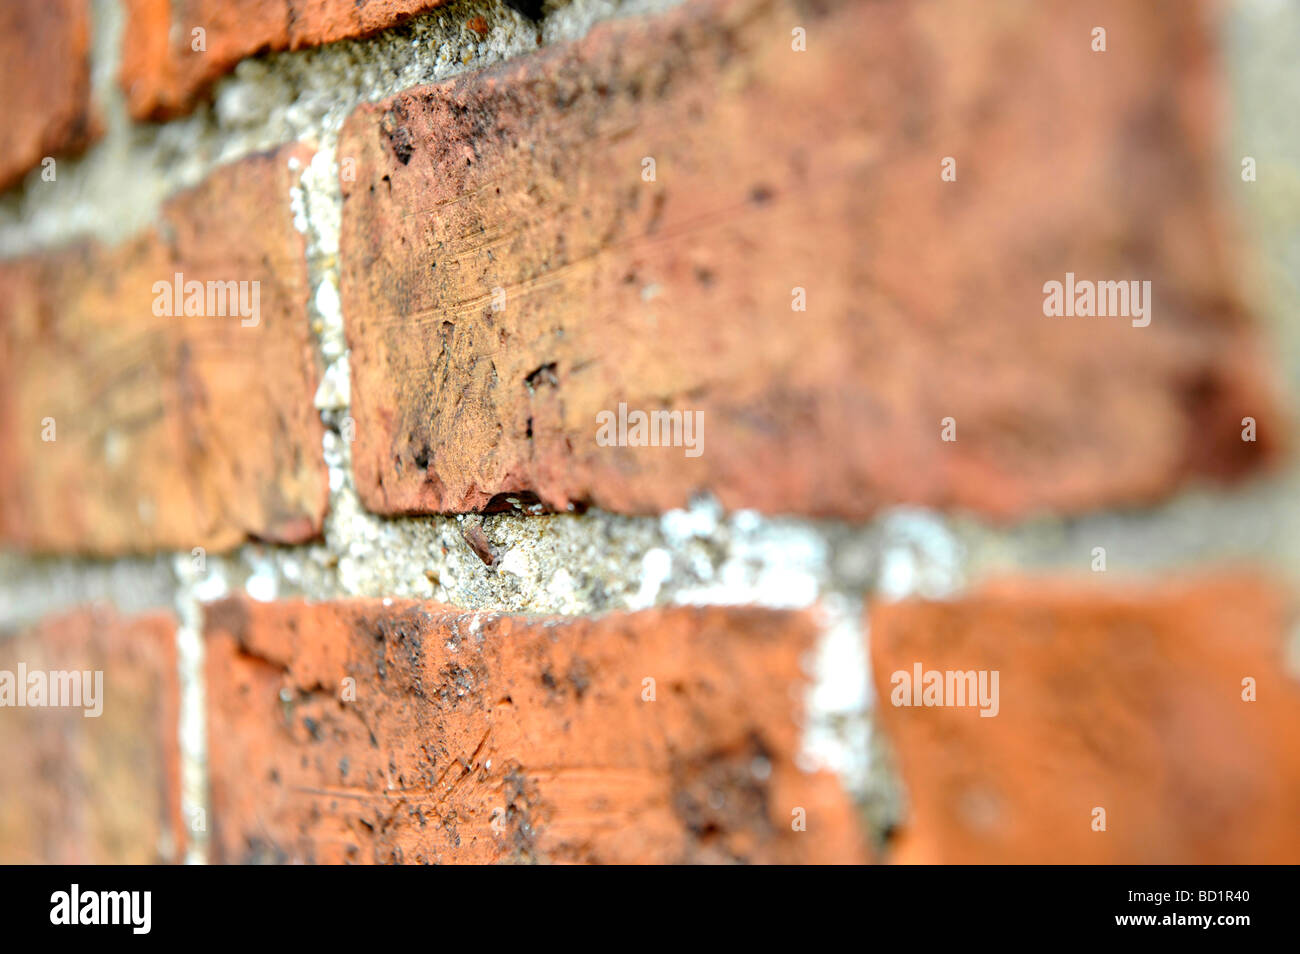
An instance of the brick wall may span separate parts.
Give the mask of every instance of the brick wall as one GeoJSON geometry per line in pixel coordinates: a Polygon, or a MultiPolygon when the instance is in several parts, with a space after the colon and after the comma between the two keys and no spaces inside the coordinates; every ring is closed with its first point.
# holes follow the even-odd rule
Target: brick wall
{"type": "Polygon", "coordinates": [[[1300,75],[1275,37],[1300,22],[1285,8],[1176,2],[921,4],[851,0],[549,0],[534,18],[495,2],[16,1],[0,18],[0,488],[0,862],[425,863],[1300,862],[1300,655],[1292,619],[1300,556],[1292,392],[1300,346],[1285,307],[1296,291],[1299,142],[1275,103],[1300,75]]]}

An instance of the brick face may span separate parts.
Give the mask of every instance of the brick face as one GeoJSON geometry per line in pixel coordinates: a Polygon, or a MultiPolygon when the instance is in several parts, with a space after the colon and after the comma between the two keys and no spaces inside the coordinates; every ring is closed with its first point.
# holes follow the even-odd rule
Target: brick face
{"type": "Polygon", "coordinates": [[[90,103],[90,13],[88,0],[8,0],[0,6],[0,111],[0,190],[15,184],[46,156],[56,156],[84,148],[100,131],[90,103]]]}
{"type": "Polygon", "coordinates": [[[409,16],[438,6],[446,0],[315,0],[306,4],[292,0],[124,0],[127,16],[123,40],[120,81],[132,116],[138,120],[172,118],[187,112],[214,81],[233,69],[240,60],[263,52],[306,48],[343,39],[364,36],[394,25],[409,16]],[[204,50],[195,51],[194,29],[204,29],[204,50]]]}
{"type": "Polygon", "coordinates": [[[358,488],[367,506],[384,514],[484,508],[496,494],[533,491],[555,509],[585,500],[615,511],[656,512],[710,489],[729,507],[860,518],[891,502],[974,508],[1000,517],[1156,499],[1191,474],[1236,475],[1270,456],[1282,429],[1239,295],[1212,180],[1214,117],[1204,106],[1213,63],[1200,22],[1183,4],[1105,4],[1104,12],[1065,4],[1013,4],[992,18],[964,4],[838,3],[805,6],[740,1],[691,3],[662,17],[603,25],[582,42],[357,109],[345,125],[338,154],[355,161],[356,181],[343,180],[342,294],[352,357],[358,488]],[[1043,284],[1070,271],[1082,278],[1153,281],[1153,323],[1141,329],[1122,318],[1044,318],[1043,284]],[[703,411],[703,455],[689,458],[681,447],[599,447],[597,414],[628,409],[703,411]],[[1103,57],[1088,50],[1094,19],[1125,39],[1103,57]],[[1242,443],[1241,417],[1260,421],[1260,442],[1242,443]],[[958,181],[940,181],[942,157],[957,157],[958,181]],[[806,27],[809,51],[791,51],[791,29],[806,27]],[[955,417],[957,442],[941,441],[941,419],[955,417]],[[792,312],[793,288],[806,289],[807,312],[792,312]],[[643,181],[644,157],[656,160],[655,182],[643,181]]]}
{"type": "Polygon", "coordinates": [[[1294,807],[1300,795],[1300,684],[1285,668],[1286,605],[1280,592],[1250,579],[1208,578],[1147,589],[1113,590],[1061,582],[1008,581],[952,603],[905,603],[879,607],[871,615],[871,649],[881,721],[899,759],[911,813],[892,854],[897,861],[934,863],[1295,863],[1300,860],[1300,829],[1294,807]],[[892,672],[911,671],[917,661],[927,670],[999,670],[1000,712],[986,719],[970,708],[894,707],[892,672]],[[1244,677],[1256,679],[1257,702],[1242,701],[1244,677]],[[1091,830],[1095,807],[1106,809],[1106,832],[1091,830]]]}
{"type": "Polygon", "coordinates": [[[178,692],[173,620],[164,614],[125,618],[106,610],[87,609],[52,618],[20,635],[0,639],[0,670],[15,674],[21,662],[28,672],[58,670],[103,671],[103,713],[88,719],[79,708],[0,708],[0,864],[145,864],[180,861],[186,842],[179,797],[178,692]]]}
{"type": "Polygon", "coordinates": [[[468,615],[431,603],[262,604],[231,600],[208,608],[208,686],[214,851],[219,862],[604,862],[849,861],[864,858],[852,806],[832,776],[795,769],[803,679],[799,661],[815,634],[806,615],[746,609],[682,609],[584,619],[532,619],[468,615]],[[795,807],[806,809],[807,831],[792,831],[795,807]],[[646,677],[655,679],[654,701],[642,701],[646,677]],[[354,700],[343,694],[344,679],[355,680],[354,700]]]}
{"type": "Polygon", "coordinates": [[[318,376],[308,328],[304,239],[294,228],[289,204],[290,158],[305,162],[310,154],[298,146],[221,167],[206,183],[169,201],[158,227],[116,248],[92,243],[0,266],[0,538],[29,549],[110,553],[158,548],[229,547],[249,536],[298,543],[318,533],[327,501],[328,481],[321,450],[322,429],[312,401],[318,376]],[[242,317],[154,316],[155,282],[174,283],[177,272],[187,281],[246,282],[251,306],[252,282],[258,282],[258,324],[245,327],[242,317]],[[43,421],[54,419],[53,442],[43,421]]]}

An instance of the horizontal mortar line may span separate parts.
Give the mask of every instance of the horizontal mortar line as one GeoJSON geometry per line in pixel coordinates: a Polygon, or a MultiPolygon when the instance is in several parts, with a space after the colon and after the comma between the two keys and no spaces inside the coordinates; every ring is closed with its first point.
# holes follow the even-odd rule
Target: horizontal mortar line
{"type": "MultiPolygon", "coordinates": [[[[26,554],[15,551],[6,552],[8,573],[20,574],[26,566],[30,575],[0,582],[0,594],[25,591],[49,575],[66,575],[81,581],[94,598],[131,606],[130,594],[139,590],[129,582],[115,589],[111,574],[118,568],[129,574],[133,568],[150,568],[159,560],[190,559],[189,550],[161,550],[146,554],[125,554],[115,557],[98,557],[86,554],[26,554]]],[[[1017,555],[1037,552],[1018,544],[1019,534],[1037,522],[1029,519],[1003,528],[984,522],[973,523],[977,548],[963,563],[964,591],[993,575],[1042,568],[1036,558],[1027,567],[1017,555]],[[986,565],[972,561],[990,540],[996,547],[1009,547],[1013,558],[1005,565],[986,565]]],[[[637,611],[620,603],[568,611],[559,606],[538,610],[528,601],[515,605],[505,602],[478,605],[459,601],[453,592],[442,598],[415,594],[400,598],[420,602],[436,602],[463,615],[522,615],[570,619],[637,611]]],[[[1086,521],[1149,520],[1157,533],[1161,519],[1177,519],[1177,508],[1185,503],[1190,492],[1205,499],[1204,492],[1190,491],[1174,497],[1158,508],[1136,511],[1126,508],[1100,510],[1070,520],[1071,525],[1086,521]]],[[[330,550],[325,542],[317,541],[305,544],[248,543],[217,557],[239,562],[242,552],[255,553],[255,561],[296,556],[314,564],[312,553],[324,547],[337,557],[348,555],[330,550]]],[[[1212,555],[1188,561],[1159,553],[1155,561],[1126,572],[1108,574],[1121,582],[1148,579],[1152,573],[1178,573],[1217,565],[1212,555]]],[[[321,588],[290,583],[284,597],[318,600],[379,599],[393,594],[327,584],[321,588]]],[[[782,523],[824,538],[833,529],[869,534],[876,518],[863,523],[784,516],[782,523]]],[[[1252,506],[1249,492],[1215,489],[1209,495],[1210,519],[1231,518],[1237,505],[1252,506]]],[[[458,525],[453,514],[373,518],[400,532],[404,526],[424,533],[431,521],[447,520],[450,527],[458,525]]],[[[615,514],[594,509],[569,519],[598,526],[603,514],[647,527],[658,527],[660,517],[615,514]]],[[[1286,551],[1246,550],[1244,555],[1285,574],[1286,551]]],[[[949,533],[962,543],[970,542],[969,529],[953,523],[954,515],[925,511],[942,520],[949,533]]],[[[11,602],[0,598],[0,627],[26,626],[35,620],[3,612],[11,602]]],[[[46,614],[86,603],[88,599],[76,593],[72,599],[47,606],[46,614]]],[[[594,555],[596,560],[624,554],[626,549],[616,542],[594,555]]],[[[689,553],[689,549],[659,542],[652,545],[678,555],[689,553]]],[[[705,599],[688,605],[731,606],[733,601],[705,599]]],[[[417,553],[409,571],[412,576],[421,575],[423,565],[417,553]]],[[[823,596],[838,591],[834,583],[807,604],[815,605],[823,596]]],[[[1288,492],[1281,486],[1263,500],[1263,504],[1288,492]]],[[[854,595],[870,599],[874,594],[855,591],[854,595]]],[[[240,595],[243,590],[235,586],[228,595],[240,595]]],[[[1059,563],[1050,563],[1045,569],[1060,569],[1059,563]]]]}

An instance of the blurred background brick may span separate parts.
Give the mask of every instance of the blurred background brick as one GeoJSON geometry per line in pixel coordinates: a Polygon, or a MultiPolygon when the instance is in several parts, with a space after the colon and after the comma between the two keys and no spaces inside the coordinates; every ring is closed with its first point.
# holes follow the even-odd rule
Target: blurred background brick
{"type": "Polygon", "coordinates": [[[293,543],[318,534],[327,501],[327,475],[321,455],[322,424],[311,403],[319,377],[306,317],[307,279],[303,236],[293,227],[289,187],[311,152],[291,145],[223,167],[200,186],[170,199],[157,229],[114,248],[92,243],[0,266],[0,538],[34,551],[117,553],[163,548],[226,548],[251,536],[293,543]],[[248,284],[237,292],[258,309],[253,317],[174,314],[174,294],[165,294],[168,314],[156,314],[157,281],[174,289],[177,273],[188,282],[248,284]]]}
{"type": "Polygon", "coordinates": [[[0,131],[0,190],[19,182],[28,170],[39,165],[44,157],[57,157],[84,149],[101,131],[90,101],[90,0],[8,0],[0,6],[0,131]]]}
{"type": "Polygon", "coordinates": [[[1295,822],[1295,803],[1300,794],[1300,686],[1286,664],[1287,597],[1268,583],[1243,577],[1210,577],[1147,587],[1112,587],[1029,579],[1007,580],[952,602],[908,602],[874,607],[869,636],[880,720],[897,754],[909,801],[909,820],[894,842],[894,861],[953,863],[1294,864],[1300,861],[1300,829],[1295,822]],[[912,673],[917,662],[927,671],[999,671],[1000,706],[995,717],[981,717],[975,708],[894,706],[894,672],[912,673]],[[1094,808],[1105,809],[1105,831],[1093,831],[1094,808]],[[1255,701],[1243,700],[1245,678],[1254,680],[1255,701]]]}
{"type": "Polygon", "coordinates": [[[184,852],[187,829],[181,818],[178,733],[179,701],[173,619],[163,613],[124,618],[106,609],[86,609],[52,618],[18,635],[0,639],[0,670],[15,673],[20,662],[28,671],[102,671],[102,713],[88,718],[81,708],[0,707],[0,864],[142,864],[179,862],[184,852]]]}

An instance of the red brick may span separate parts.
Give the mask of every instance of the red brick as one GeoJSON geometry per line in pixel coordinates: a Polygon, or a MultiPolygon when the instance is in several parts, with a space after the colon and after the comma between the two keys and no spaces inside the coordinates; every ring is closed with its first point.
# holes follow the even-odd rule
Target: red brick
{"type": "Polygon", "coordinates": [[[956,602],[891,604],[872,611],[870,639],[881,722],[897,753],[911,811],[893,854],[898,862],[956,863],[1295,863],[1300,860],[1300,684],[1284,668],[1286,617],[1283,597],[1266,584],[1243,578],[1211,578],[1146,588],[1118,589],[1024,579],[1004,582],[956,602]],[[920,662],[926,670],[999,670],[999,713],[987,719],[970,707],[894,707],[892,674],[920,662]],[[1243,678],[1256,679],[1257,702],[1243,701],[1243,678]],[[1091,830],[1095,807],[1106,810],[1106,831],[1091,830]]]}
{"type": "Polygon", "coordinates": [[[852,805],[833,776],[795,769],[803,682],[800,661],[815,635],[807,615],[744,609],[678,609],[584,620],[466,615],[437,604],[367,601],[314,605],[227,601],[208,608],[208,692],[215,861],[392,862],[834,862],[860,860],[864,854],[852,805]],[[792,831],[793,809],[806,809],[807,831],[792,831]],[[355,679],[355,701],[343,700],[343,679],[355,679]],[[645,678],[655,679],[655,700],[642,701],[645,678]]]}
{"type": "Polygon", "coordinates": [[[15,184],[45,157],[80,151],[101,133],[92,108],[89,59],[90,21],[88,0],[8,0],[0,6],[0,88],[0,190],[15,184]]]}
{"type": "Polygon", "coordinates": [[[304,163],[310,155],[298,146],[221,167],[203,185],[168,202],[158,226],[116,248],[91,243],[0,267],[0,538],[31,549],[112,553],[153,548],[230,547],[250,536],[299,543],[318,534],[327,502],[328,477],[321,453],[322,427],[312,404],[318,376],[308,325],[304,237],[294,228],[289,201],[291,156],[304,163]],[[155,317],[153,283],[171,281],[178,271],[188,280],[261,282],[259,324],[245,327],[239,317],[155,317]],[[54,442],[43,441],[45,418],[55,419],[54,442]]]}
{"type": "Polygon", "coordinates": [[[126,93],[129,110],[136,119],[168,119],[187,112],[214,81],[232,70],[241,59],[268,51],[295,50],[345,39],[362,37],[393,26],[412,15],[441,5],[445,0],[314,0],[306,4],[292,0],[124,0],[128,18],[122,46],[121,85],[126,93]],[[195,52],[193,30],[202,27],[205,32],[205,50],[195,52]]]}
{"type": "Polygon", "coordinates": [[[556,510],[584,500],[621,512],[656,512],[710,489],[729,507],[861,518],[890,503],[909,502],[1012,516],[1047,507],[1067,511],[1159,498],[1191,475],[1237,475],[1270,455],[1282,430],[1239,290],[1214,183],[1214,61],[1200,14],[1184,3],[1013,3],[995,17],[966,3],[766,3],[720,0],[599,27],[584,41],[359,108],[344,125],[339,156],[355,160],[355,182],[343,176],[342,295],[352,358],[357,486],[367,507],[383,513],[481,510],[498,494],[531,491],[556,510]],[[1096,279],[1151,279],[1155,303],[1151,327],[1134,329],[1126,319],[1045,319],[1042,285],[1070,271],[1096,279]],[[703,456],[688,459],[681,448],[598,447],[596,414],[629,409],[703,411],[703,456]],[[1090,29],[1104,21],[1113,39],[1108,54],[1090,52],[1090,29]],[[1242,416],[1258,419],[1260,442],[1241,442],[1242,416]],[[958,182],[940,181],[941,158],[958,158],[958,182]],[[957,443],[940,441],[942,417],[957,419],[957,443]],[[791,52],[793,26],[807,29],[809,51],[791,52]],[[808,312],[791,312],[793,287],[807,289],[808,312]],[[645,156],[657,159],[656,182],[641,181],[645,156]],[[493,311],[493,289],[506,291],[506,307],[493,311]]]}
{"type": "Polygon", "coordinates": [[[148,864],[180,861],[184,850],[186,826],[182,824],[180,803],[178,713],[179,700],[173,620],[164,613],[125,619],[106,609],[84,609],[51,619],[18,636],[0,640],[0,669],[15,674],[21,661],[28,672],[57,670],[102,671],[103,705],[99,717],[86,717],[80,708],[0,708],[0,864],[148,864]]]}

